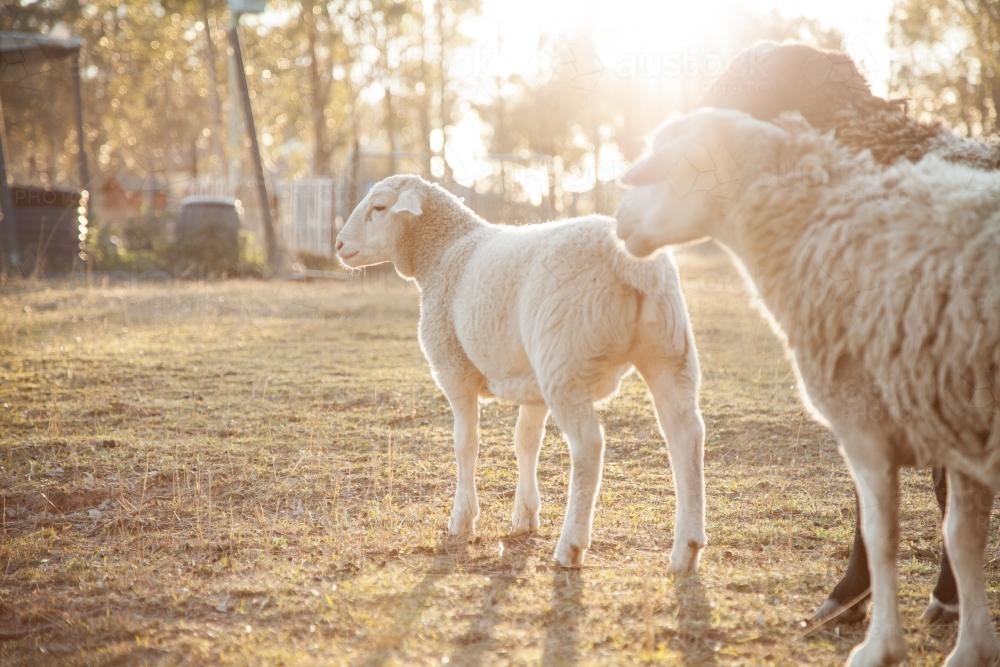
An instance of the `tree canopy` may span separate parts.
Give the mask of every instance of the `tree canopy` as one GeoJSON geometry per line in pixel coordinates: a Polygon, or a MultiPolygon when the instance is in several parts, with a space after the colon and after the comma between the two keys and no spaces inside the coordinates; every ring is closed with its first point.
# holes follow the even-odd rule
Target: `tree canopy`
{"type": "MultiPolygon", "coordinates": [[[[488,66],[491,36],[467,31],[469,22],[484,22],[480,0],[271,0],[267,15],[243,19],[248,75],[267,166],[282,177],[338,175],[360,154],[373,156],[369,171],[421,171],[445,179],[458,178],[452,142],[468,143],[472,127],[484,151],[545,166],[548,191],[597,189],[616,175],[607,164],[636,157],[646,132],[671,112],[691,108],[731,54],[760,39],[797,39],[832,48],[843,46],[844,36],[809,19],[747,13],[730,17],[694,51],[670,49],[606,56],[598,33],[581,29],[568,34],[542,35],[535,58],[514,71],[488,66]]],[[[145,174],[224,175],[232,159],[226,29],[230,19],[224,0],[158,0],[147,3],[122,3],[109,0],[40,0],[5,6],[0,28],[47,33],[62,24],[85,42],[82,59],[87,147],[94,175],[124,170],[145,174]]],[[[900,0],[891,15],[892,91],[912,98],[917,112],[939,115],[968,133],[996,132],[1000,103],[1000,7],[988,0],[900,0]]],[[[73,179],[76,140],[69,126],[68,70],[51,63],[23,63],[21,72],[43,75],[19,79],[14,68],[5,68],[2,91],[14,178],[56,183],[73,179]]],[[[528,185],[511,177],[502,161],[499,169],[474,175],[480,181],[497,183],[511,196],[526,196],[528,185]]],[[[495,50],[501,50],[504,36],[497,27],[495,50]]]]}

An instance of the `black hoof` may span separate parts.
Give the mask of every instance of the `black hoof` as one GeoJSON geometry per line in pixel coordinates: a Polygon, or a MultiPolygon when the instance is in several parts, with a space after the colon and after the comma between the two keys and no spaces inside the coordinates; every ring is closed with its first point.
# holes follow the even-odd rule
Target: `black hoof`
{"type": "Polygon", "coordinates": [[[828,598],[815,613],[810,620],[810,624],[822,624],[834,622],[838,624],[855,624],[865,621],[868,614],[869,598],[862,600],[849,607],[832,598],[828,598]]]}

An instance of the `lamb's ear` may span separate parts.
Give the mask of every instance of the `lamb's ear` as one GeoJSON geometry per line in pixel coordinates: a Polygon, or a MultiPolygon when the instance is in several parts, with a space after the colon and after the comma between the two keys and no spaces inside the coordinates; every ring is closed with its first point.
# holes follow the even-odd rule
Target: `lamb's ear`
{"type": "Polygon", "coordinates": [[[408,213],[414,216],[418,216],[422,214],[422,206],[425,195],[416,188],[408,188],[401,192],[391,209],[392,213],[408,213]]]}

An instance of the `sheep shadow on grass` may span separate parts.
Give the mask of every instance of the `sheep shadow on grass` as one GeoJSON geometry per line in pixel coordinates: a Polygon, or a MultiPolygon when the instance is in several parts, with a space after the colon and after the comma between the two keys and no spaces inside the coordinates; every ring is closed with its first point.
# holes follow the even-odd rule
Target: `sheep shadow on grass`
{"type": "Polygon", "coordinates": [[[426,554],[434,559],[422,578],[405,597],[409,602],[396,611],[393,627],[385,631],[385,636],[395,639],[365,658],[361,664],[367,667],[381,667],[396,658],[400,639],[411,636],[425,610],[432,604],[439,591],[439,585],[451,577],[470,575],[489,575],[489,582],[482,592],[481,603],[473,610],[460,616],[469,619],[467,629],[454,639],[455,651],[448,659],[451,664],[469,666],[489,664],[492,650],[497,648],[496,627],[504,620],[503,613],[517,584],[524,581],[529,562],[537,560],[540,542],[532,536],[509,536],[502,538],[500,560],[493,555],[486,557],[472,555],[468,541],[444,535],[437,546],[427,549],[426,554]]]}
{"type": "Polygon", "coordinates": [[[583,581],[580,569],[569,570],[556,567],[553,572],[552,589],[552,599],[550,617],[546,625],[546,634],[541,662],[543,666],[572,665],[577,664],[580,656],[579,641],[579,629],[580,619],[584,612],[582,601],[583,581]]]}
{"type": "Polygon", "coordinates": [[[682,655],[682,665],[716,665],[717,638],[718,632],[713,626],[711,615],[711,605],[707,597],[705,587],[697,576],[678,576],[674,583],[678,602],[677,621],[677,630],[672,646],[682,655]]]}
{"type": "MultiPolygon", "coordinates": [[[[490,580],[482,595],[482,600],[478,612],[473,614],[468,630],[457,639],[456,651],[450,658],[451,664],[466,666],[490,664],[490,650],[497,648],[495,633],[497,625],[505,620],[503,614],[510,601],[512,591],[526,578],[529,562],[537,559],[540,542],[531,535],[523,536],[506,536],[501,540],[502,550],[499,563],[493,561],[487,566],[490,580]]],[[[473,566],[464,571],[473,571],[477,569],[473,566]]]]}
{"type": "Polygon", "coordinates": [[[391,662],[399,647],[400,639],[409,636],[434,597],[438,584],[457,572],[460,564],[468,560],[469,545],[467,541],[444,535],[435,547],[426,548],[426,552],[434,558],[434,565],[427,570],[423,577],[410,591],[406,597],[408,603],[397,608],[392,629],[384,635],[393,639],[366,657],[360,664],[366,667],[381,667],[391,662]]]}

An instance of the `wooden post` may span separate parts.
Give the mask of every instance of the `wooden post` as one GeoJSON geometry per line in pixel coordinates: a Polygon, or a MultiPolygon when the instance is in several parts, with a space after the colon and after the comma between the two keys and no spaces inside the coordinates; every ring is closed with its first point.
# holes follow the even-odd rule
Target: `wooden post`
{"type": "Polygon", "coordinates": [[[256,186],[264,231],[267,261],[272,270],[278,270],[279,252],[263,168],[256,128],[252,109],[242,52],[242,48],[238,28],[240,14],[233,12],[229,34],[230,44],[233,51],[235,68],[241,93],[246,130],[251,142],[251,151],[255,169],[256,186]]]}
{"type": "Polygon", "coordinates": [[[16,267],[20,262],[17,245],[13,207],[7,175],[6,162],[5,128],[3,114],[2,104],[0,104],[0,206],[2,210],[4,227],[6,231],[6,261],[0,260],[0,267],[6,268],[7,263],[16,267]]]}

